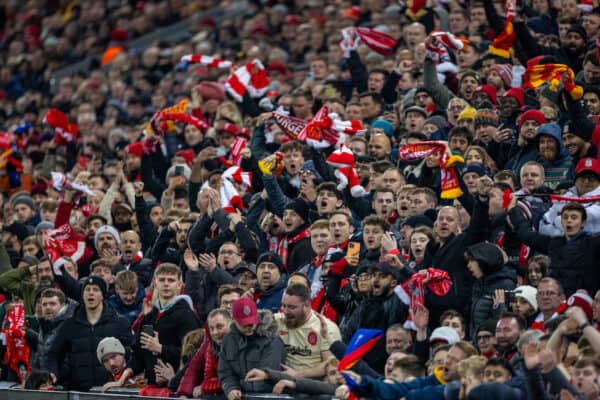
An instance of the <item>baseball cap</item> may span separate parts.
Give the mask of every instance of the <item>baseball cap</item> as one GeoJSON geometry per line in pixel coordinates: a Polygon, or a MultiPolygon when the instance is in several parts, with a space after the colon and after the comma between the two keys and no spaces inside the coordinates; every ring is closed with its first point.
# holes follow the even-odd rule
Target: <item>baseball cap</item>
{"type": "Polygon", "coordinates": [[[430,337],[430,343],[437,342],[444,342],[450,345],[452,345],[461,340],[457,332],[453,328],[449,327],[437,327],[432,333],[430,337]]]}
{"type": "Polygon", "coordinates": [[[600,163],[596,158],[587,157],[589,158],[584,158],[579,161],[576,167],[576,176],[584,172],[588,171],[592,172],[597,175],[600,175],[600,163]]]}
{"type": "Polygon", "coordinates": [[[241,326],[254,325],[259,323],[258,312],[257,307],[254,301],[247,297],[242,297],[235,301],[232,307],[232,316],[236,323],[241,326]]]}

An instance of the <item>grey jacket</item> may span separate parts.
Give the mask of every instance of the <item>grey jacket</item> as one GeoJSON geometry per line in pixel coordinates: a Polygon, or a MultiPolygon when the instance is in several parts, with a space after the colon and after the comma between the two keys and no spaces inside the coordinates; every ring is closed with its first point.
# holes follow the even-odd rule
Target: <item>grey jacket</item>
{"type": "Polygon", "coordinates": [[[272,385],[267,382],[246,382],[244,378],[249,371],[254,368],[268,368],[274,370],[281,370],[281,364],[285,363],[286,353],[284,345],[277,333],[271,311],[259,310],[260,321],[256,331],[252,336],[245,336],[237,329],[236,325],[232,323],[230,332],[224,337],[219,358],[218,373],[223,390],[226,395],[231,391],[237,389],[246,392],[254,392],[271,393],[272,385]]]}
{"type": "Polygon", "coordinates": [[[67,303],[59,312],[55,318],[49,321],[43,320],[39,320],[39,326],[37,352],[34,362],[34,366],[41,369],[48,369],[47,359],[47,355],[52,344],[55,340],[59,328],[65,320],[71,318],[78,304],[78,303],[71,299],[67,299],[67,303]]]}

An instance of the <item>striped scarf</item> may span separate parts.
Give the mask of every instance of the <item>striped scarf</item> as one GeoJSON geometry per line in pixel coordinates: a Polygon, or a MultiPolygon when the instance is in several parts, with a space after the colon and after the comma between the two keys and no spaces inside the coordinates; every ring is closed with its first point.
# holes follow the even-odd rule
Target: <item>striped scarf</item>
{"type": "Polygon", "coordinates": [[[310,238],[310,228],[306,228],[306,229],[289,239],[286,236],[281,242],[278,249],[278,254],[281,258],[283,263],[284,269],[288,270],[287,269],[288,265],[289,247],[294,244],[305,238],[310,238]]]}

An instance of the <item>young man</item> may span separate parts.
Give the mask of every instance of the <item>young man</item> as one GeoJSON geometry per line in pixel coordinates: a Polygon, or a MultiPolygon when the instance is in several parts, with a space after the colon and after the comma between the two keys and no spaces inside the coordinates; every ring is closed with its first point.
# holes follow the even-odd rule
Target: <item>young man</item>
{"type": "Polygon", "coordinates": [[[156,270],[154,276],[158,297],[151,310],[141,321],[141,330],[136,339],[134,348],[136,361],[136,373],[143,371],[150,384],[157,384],[154,368],[159,358],[165,365],[169,364],[174,367],[179,365],[182,341],[185,335],[190,331],[198,328],[199,326],[190,297],[186,295],[180,295],[183,282],[182,283],[181,271],[178,266],[168,263],[163,263],[156,270]]]}
{"type": "Polygon", "coordinates": [[[563,284],[564,293],[568,296],[582,288],[593,294],[600,288],[600,274],[595,266],[600,254],[600,236],[590,235],[584,232],[587,215],[585,207],[579,203],[569,203],[561,209],[561,222],[564,234],[558,237],[551,237],[532,231],[530,224],[516,206],[516,197],[513,197],[509,209],[510,220],[516,231],[519,239],[534,250],[550,257],[551,263],[549,270],[549,276],[555,278],[563,284]]]}
{"type": "Polygon", "coordinates": [[[116,275],[115,282],[115,294],[109,298],[109,303],[115,310],[120,315],[128,319],[130,323],[133,323],[137,318],[142,310],[142,305],[145,293],[142,286],[140,286],[136,272],[123,270],[116,275]]]}
{"type": "Polygon", "coordinates": [[[48,369],[55,374],[59,383],[63,382],[69,390],[88,391],[91,387],[102,385],[110,379],[109,373],[98,363],[89,360],[95,360],[98,343],[107,336],[114,336],[126,347],[130,347],[133,342],[129,323],[125,318],[121,317],[109,306],[104,303],[107,291],[106,284],[101,278],[91,276],[84,281],[82,289],[82,302],[74,312],[73,316],[65,321],[58,330],[55,341],[51,345],[48,357],[48,369]]]}

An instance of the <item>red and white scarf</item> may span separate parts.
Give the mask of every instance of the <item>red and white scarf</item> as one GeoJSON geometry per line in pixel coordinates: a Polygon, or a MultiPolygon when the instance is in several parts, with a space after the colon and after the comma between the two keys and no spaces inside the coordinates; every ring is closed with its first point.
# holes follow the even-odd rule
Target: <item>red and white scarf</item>
{"type": "Polygon", "coordinates": [[[269,84],[269,79],[266,71],[262,63],[257,58],[243,66],[236,69],[234,73],[229,77],[225,85],[227,91],[236,101],[241,102],[246,91],[253,98],[261,97],[267,92],[269,84]]]}
{"type": "Polygon", "coordinates": [[[389,56],[393,55],[397,42],[393,37],[387,34],[377,30],[369,28],[361,27],[356,28],[356,33],[361,40],[363,42],[370,48],[376,52],[384,56],[389,56]]]}
{"type": "Polygon", "coordinates": [[[302,231],[293,237],[291,238],[284,237],[280,243],[278,250],[278,254],[281,258],[283,262],[284,267],[287,271],[289,251],[289,246],[294,244],[305,238],[310,238],[310,228],[306,228],[306,229],[302,231]]]}
{"type": "Polygon", "coordinates": [[[229,68],[234,64],[230,61],[215,57],[195,54],[189,54],[181,57],[181,62],[190,65],[198,64],[203,66],[217,68],[229,68]]]}

